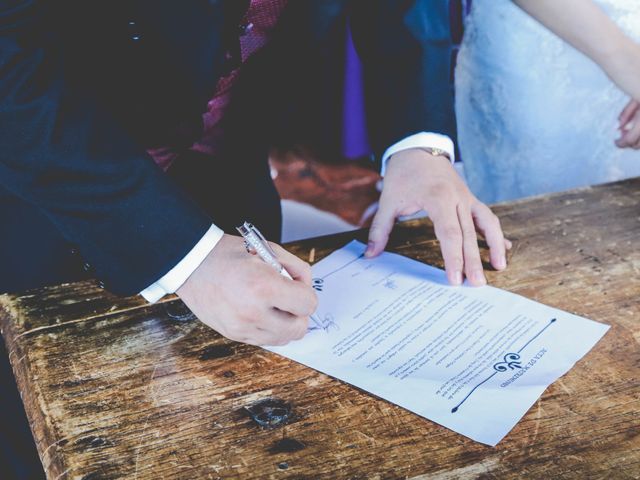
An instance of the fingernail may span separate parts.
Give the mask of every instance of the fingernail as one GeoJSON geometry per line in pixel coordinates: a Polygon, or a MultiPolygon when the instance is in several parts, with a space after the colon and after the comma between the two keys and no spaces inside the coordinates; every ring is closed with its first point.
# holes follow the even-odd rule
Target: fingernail
{"type": "Polygon", "coordinates": [[[365,257],[370,257],[374,254],[373,253],[375,247],[375,243],[373,241],[369,241],[365,253],[365,257]]]}
{"type": "Polygon", "coordinates": [[[461,285],[463,281],[462,272],[460,271],[455,271],[454,274],[454,285],[461,285]]]}
{"type": "Polygon", "coordinates": [[[498,258],[496,267],[498,270],[502,270],[506,268],[506,259],[504,256],[500,256],[502,257],[498,258]]]}
{"type": "Polygon", "coordinates": [[[478,270],[474,271],[473,271],[471,275],[474,283],[475,284],[479,286],[484,285],[486,285],[486,279],[482,271],[478,270]]]}

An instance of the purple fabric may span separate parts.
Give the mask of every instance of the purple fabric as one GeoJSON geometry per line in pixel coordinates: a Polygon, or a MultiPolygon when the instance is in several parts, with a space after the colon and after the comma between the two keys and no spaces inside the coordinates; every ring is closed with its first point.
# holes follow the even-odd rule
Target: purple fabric
{"type": "Polygon", "coordinates": [[[342,155],[349,160],[371,155],[371,149],[367,131],[362,66],[354,46],[350,29],[347,25],[345,56],[345,70],[343,100],[343,110],[342,155]]]}

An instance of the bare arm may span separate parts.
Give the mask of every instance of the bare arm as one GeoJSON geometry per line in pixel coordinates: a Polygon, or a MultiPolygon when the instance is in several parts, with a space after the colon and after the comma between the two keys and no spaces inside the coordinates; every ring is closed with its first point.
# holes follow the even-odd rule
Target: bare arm
{"type": "Polygon", "coordinates": [[[516,4],[558,36],[595,61],[621,89],[635,99],[640,99],[640,46],[627,36],[606,14],[600,7],[591,0],[512,0],[516,4]]]}

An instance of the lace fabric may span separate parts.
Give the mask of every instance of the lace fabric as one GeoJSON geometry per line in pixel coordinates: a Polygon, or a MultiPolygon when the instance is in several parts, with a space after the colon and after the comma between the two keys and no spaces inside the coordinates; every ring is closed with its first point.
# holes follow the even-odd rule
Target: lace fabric
{"type": "MultiPolygon", "coordinates": [[[[468,182],[473,192],[484,202],[494,202],[616,180],[640,175],[640,151],[619,149],[613,144],[617,135],[617,118],[628,99],[607,77],[595,63],[554,35],[508,0],[474,0],[465,25],[466,31],[458,58],[456,73],[456,109],[458,118],[459,144],[468,182]]],[[[640,42],[640,3],[636,0],[602,0],[597,2],[625,32],[640,42]]]]}

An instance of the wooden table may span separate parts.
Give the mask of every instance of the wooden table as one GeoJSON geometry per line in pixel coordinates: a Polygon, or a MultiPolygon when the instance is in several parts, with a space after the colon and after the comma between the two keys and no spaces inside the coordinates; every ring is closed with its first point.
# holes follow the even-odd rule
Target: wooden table
{"type": "MultiPolygon", "coordinates": [[[[20,296],[0,296],[0,323],[43,464],[50,479],[175,478],[183,479],[248,478],[426,478],[447,479],[470,478],[640,478],[640,178],[635,180],[504,204],[494,208],[514,246],[506,273],[488,272],[489,283],[550,305],[612,325],[611,330],[575,368],[551,386],[513,430],[496,448],[484,446],[341,382],[263,350],[228,341],[189,316],[175,299],[149,306],[139,298],[116,298],[87,282],[44,289],[20,296]]],[[[398,226],[389,249],[441,267],[442,262],[429,222],[413,221],[398,226]]],[[[289,249],[307,260],[314,251],[316,261],[354,237],[351,233],[290,244],[289,249]]]]}

